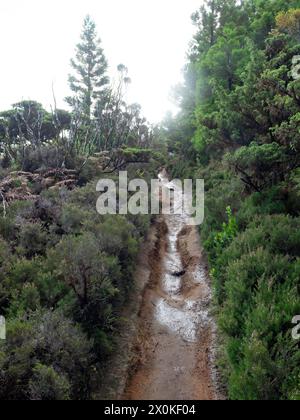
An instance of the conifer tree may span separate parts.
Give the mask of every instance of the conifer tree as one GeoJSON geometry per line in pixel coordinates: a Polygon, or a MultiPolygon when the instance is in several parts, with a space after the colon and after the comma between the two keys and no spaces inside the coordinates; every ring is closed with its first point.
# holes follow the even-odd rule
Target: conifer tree
{"type": "Polygon", "coordinates": [[[95,22],[88,15],[84,21],[83,30],[81,36],[81,41],[77,46],[75,59],[71,59],[71,65],[74,71],[69,77],[69,84],[74,96],[70,97],[66,99],[71,106],[82,114],[86,122],[89,123],[92,116],[95,103],[98,102],[105,93],[109,80],[107,76],[107,62],[101,45],[101,41],[97,35],[95,22]]]}

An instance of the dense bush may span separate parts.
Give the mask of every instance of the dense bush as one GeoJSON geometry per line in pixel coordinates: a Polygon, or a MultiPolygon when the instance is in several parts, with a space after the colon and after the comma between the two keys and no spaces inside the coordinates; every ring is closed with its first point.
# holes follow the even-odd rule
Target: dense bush
{"type": "Polygon", "coordinates": [[[40,223],[28,223],[21,226],[19,234],[19,244],[24,254],[27,258],[31,258],[37,255],[42,255],[46,249],[47,241],[47,233],[42,224],[40,223]]]}
{"type": "MultiPolygon", "coordinates": [[[[0,399],[26,399],[45,400],[84,399],[91,398],[94,391],[99,386],[107,359],[115,350],[124,305],[134,287],[133,276],[139,245],[149,226],[150,218],[146,216],[100,216],[96,210],[97,193],[96,180],[74,190],[58,189],[43,190],[35,202],[13,201],[8,207],[6,217],[0,217],[0,313],[6,316],[8,324],[8,340],[0,347],[0,399]]],[[[136,169],[131,173],[134,177],[136,169]]]]}
{"type": "MultiPolygon", "coordinates": [[[[229,373],[229,380],[230,398],[235,399],[289,399],[290,395],[299,398],[299,358],[298,344],[291,339],[291,320],[295,313],[299,313],[300,307],[297,288],[298,279],[293,272],[300,269],[288,263],[285,257],[279,257],[261,249],[252,253],[243,255],[241,259],[230,264],[228,268],[228,279],[226,283],[226,300],[220,314],[220,326],[229,338],[227,345],[227,354],[228,362],[232,369],[229,373]]],[[[299,260],[295,263],[299,266],[299,260]]]]}
{"type": "Polygon", "coordinates": [[[74,167],[75,155],[66,154],[66,151],[63,144],[56,146],[43,146],[39,148],[29,148],[25,149],[24,157],[22,155],[22,170],[30,172],[34,172],[37,170],[51,168],[59,168],[65,165],[68,167],[74,167]]]}
{"type": "Polygon", "coordinates": [[[300,313],[299,286],[300,218],[286,214],[286,196],[282,192],[282,187],[273,188],[249,195],[240,192],[240,184],[229,182],[232,187],[229,196],[226,189],[230,178],[218,176],[220,170],[218,165],[215,172],[202,170],[206,180],[206,219],[200,231],[209,257],[218,312],[220,331],[224,332],[225,348],[222,364],[228,382],[229,398],[234,399],[299,399],[299,364],[300,356],[297,342],[291,339],[291,321],[295,314],[300,313]],[[223,212],[216,211],[220,202],[224,204],[223,212]],[[227,209],[225,203],[233,203],[233,210],[227,209]]]}
{"type": "Polygon", "coordinates": [[[179,115],[167,125],[165,135],[173,155],[172,171],[181,177],[205,178],[205,221],[200,231],[210,264],[217,313],[224,344],[223,364],[224,382],[228,384],[228,394],[231,399],[248,399],[279,400],[300,399],[299,344],[291,335],[293,317],[300,313],[299,284],[300,222],[299,167],[300,163],[299,102],[300,84],[294,57],[300,54],[299,33],[299,1],[207,1],[191,18],[198,29],[193,41],[185,71],[185,84],[178,89],[177,94],[181,107],[179,115]],[[186,154],[193,145],[194,153],[186,154]]]}
{"type": "Polygon", "coordinates": [[[29,385],[29,394],[31,400],[39,400],[48,401],[59,400],[57,401],[66,400],[70,400],[71,394],[70,389],[70,385],[68,380],[65,376],[61,375],[55,371],[53,367],[45,366],[41,364],[37,364],[33,370],[33,375],[29,385]]]}
{"type": "Polygon", "coordinates": [[[92,355],[92,344],[78,326],[63,317],[57,310],[56,312],[36,312],[24,318],[16,318],[9,321],[7,327],[7,340],[0,348],[0,399],[50,399],[54,396],[64,399],[74,398],[83,399],[89,395],[89,388],[91,379],[92,355]]]}

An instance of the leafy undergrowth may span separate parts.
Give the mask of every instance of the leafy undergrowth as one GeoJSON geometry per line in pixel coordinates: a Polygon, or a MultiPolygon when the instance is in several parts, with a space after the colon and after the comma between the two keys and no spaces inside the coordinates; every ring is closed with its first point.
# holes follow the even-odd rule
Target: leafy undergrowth
{"type": "Polygon", "coordinates": [[[300,360],[299,341],[292,338],[293,318],[300,314],[299,272],[300,262],[300,196],[299,192],[300,138],[299,124],[300,104],[299,56],[300,52],[299,24],[300,18],[299,1],[220,1],[206,1],[192,18],[197,30],[191,46],[185,71],[185,83],[176,92],[181,111],[177,117],[166,120],[164,133],[172,160],[170,164],[172,174],[182,178],[205,179],[205,221],[201,228],[202,239],[209,259],[214,288],[215,303],[223,342],[222,368],[229,398],[233,400],[300,400],[300,360]]]}
{"type": "Polygon", "coordinates": [[[288,202],[282,199],[274,203],[274,189],[264,192],[263,196],[256,193],[245,199],[240,189],[241,185],[236,183],[236,194],[232,191],[233,184],[231,180],[223,181],[222,188],[213,179],[207,181],[209,188],[206,195],[206,209],[207,219],[201,229],[201,233],[210,262],[220,329],[224,338],[224,351],[221,363],[226,380],[230,399],[263,400],[284,400],[299,399],[299,377],[300,355],[298,342],[291,338],[292,320],[296,313],[300,313],[299,286],[300,266],[300,218],[282,211],[288,202]],[[235,205],[234,214],[230,207],[222,213],[223,224],[220,224],[220,214],[224,206],[223,201],[229,199],[225,192],[230,184],[231,192],[238,199],[229,201],[235,205]]]}
{"type": "MultiPolygon", "coordinates": [[[[71,190],[66,188],[44,189],[32,201],[14,201],[10,203],[5,216],[1,213],[0,224],[0,313],[6,316],[7,324],[7,340],[0,348],[0,399],[22,400],[27,399],[40,400],[89,399],[102,383],[107,367],[106,362],[118,344],[118,332],[120,328],[122,309],[134,287],[133,272],[139,247],[148,229],[150,221],[149,216],[100,216],[96,210],[96,180],[71,190]]],[[[130,176],[136,177],[141,167],[131,170],[130,176]]],[[[144,166],[143,173],[145,177],[151,175],[144,166]]]]}

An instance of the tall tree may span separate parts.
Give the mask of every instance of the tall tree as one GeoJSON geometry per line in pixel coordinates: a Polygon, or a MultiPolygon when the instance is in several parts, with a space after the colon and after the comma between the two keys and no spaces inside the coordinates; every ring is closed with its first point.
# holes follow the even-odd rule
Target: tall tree
{"type": "Polygon", "coordinates": [[[74,96],[67,98],[67,102],[84,116],[87,124],[90,122],[93,112],[93,108],[96,102],[98,102],[105,91],[109,80],[107,76],[107,62],[101,45],[101,41],[97,35],[95,22],[88,15],[84,21],[83,30],[81,36],[81,42],[77,45],[76,52],[76,58],[71,60],[71,65],[74,71],[69,77],[69,84],[74,96]]]}

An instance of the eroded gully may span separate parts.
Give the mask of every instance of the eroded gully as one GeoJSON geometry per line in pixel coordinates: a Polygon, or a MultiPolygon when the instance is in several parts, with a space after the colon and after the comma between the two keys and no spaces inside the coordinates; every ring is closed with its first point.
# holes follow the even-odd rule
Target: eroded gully
{"type": "MultiPolygon", "coordinates": [[[[215,333],[215,324],[210,313],[211,295],[210,284],[199,241],[197,228],[189,225],[188,215],[172,215],[158,217],[156,223],[156,239],[155,248],[148,257],[150,266],[150,279],[145,289],[141,309],[139,315],[139,331],[138,338],[135,348],[136,353],[135,364],[131,366],[123,399],[134,400],[211,400],[218,399],[218,395],[214,365],[215,333]]],[[[164,171],[160,176],[161,182],[167,187],[172,188],[164,171]]],[[[174,193],[174,208],[180,202],[174,193]]]]}

